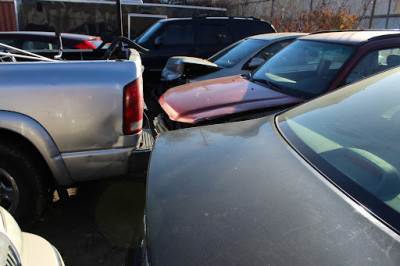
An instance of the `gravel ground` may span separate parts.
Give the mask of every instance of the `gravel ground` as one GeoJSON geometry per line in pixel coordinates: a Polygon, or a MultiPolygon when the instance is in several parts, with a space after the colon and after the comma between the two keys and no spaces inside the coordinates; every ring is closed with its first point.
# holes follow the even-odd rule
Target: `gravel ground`
{"type": "Polygon", "coordinates": [[[145,174],[141,173],[123,177],[82,183],[77,187],[69,190],[71,196],[66,200],[62,201],[58,200],[49,205],[40,221],[35,224],[28,231],[46,238],[50,242],[59,250],[67,266],[80,265],[127,265],[127,253],[139,244],[139,235],[142,224],[145,199],[145,174]]]}

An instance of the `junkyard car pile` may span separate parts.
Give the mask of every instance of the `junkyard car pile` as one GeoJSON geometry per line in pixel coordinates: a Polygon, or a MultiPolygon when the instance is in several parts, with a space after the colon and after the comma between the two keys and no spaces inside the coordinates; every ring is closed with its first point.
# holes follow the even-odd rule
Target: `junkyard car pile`
{"type": "Polygon", "coordinates": [[[269,22],[258,19],[252,18],[222,17],[195,17],[193,18],[184,18],[164,19],[159,21],[152,26],[140,36],[136,40],[138,44],[150,50],[148,54],[142,56],[142,60],[144,67],[145,94],[150,92],[154,85],[159,81],[161,72],[167,61],[172,56],[194,56],[202,58],[207,58],[229,45],[246,37],[259,34],[276,32],[274,28],[269,22]]]}
{"type": "Polygon", "coordinates": [[[156,92],[159,93],[171,87],[190,82],[210,79],[241,74],[247,74],[261,65],[272,56],[297,38],[307,34],[299,33],[271,33],[253,36],[241,40],[231,45],[220,51],[206,60],[199,58],[180,56],[176,56],[169,58],[162,72],[161,79],[165,85],[156,92]]]}
{"type": "MultiPolygon", "coordinates": [[[[42,32],[2,32],[0,36],[0,55],[2,79],[0,86],[0,203],[23,225],[29,225],[40,217],[52,192],[57,189],[58,195],[66,195],[65,188],[76,182],[128,174],[133,165],[139,165],[144,156],[139,156],[150,150],[153,139],[143,127],[143,112],[144,102],[143,95],[142,62],[137,50],[148,52],[145,48],[123,37],[119,37],[103,50],[100,38],[86,35],[42,32]],[[84,51],[66,51],[62,48],[87,49],[84,51]],[[72,59],[80,61],[68,61],[72,59]]],[[[147,44],[153,42],[155,50],[167,52],[169,48],[179,45],[174,41],[183,41],[175,34],[188,33],[196,33],[183,44],[207,56],[241,38],[258,33],[276,32],[268,22],[256,19],[216,18],[169,19],[158,23],[138,39],[139,43],[147,44]],[[233,31],[233,28],[251,26],[251,31],[233,31]],[[196,36],[203,32],[200,45],[196,36]]],[[[145,69],[150,69],[146,62],[148,57],[144,57],[145,69]]],[[[142,161],[143,168],[148,164],[142,161]]]]}
{"type": "Polygon", "coordinates": [[[399,64],[400,37],[397,31],[356,31],[323,33],[302,37],[279,52],[246,78],[239,76],[192,83],[171,89],[159,100],[171,118],[193,124],[212,118],[254,110],[276,107],[274,111],[314,98],[326,92],[332,92],[287,111],[265,117],[267,111],[254,120],[249,116],[238,119],[243,121],[176,130],[159,135],[152,152],[148,173],[145,223],[143,248],[140,256],[144,265],[199,264],[203,265],[248,264],[255,265],[278,264],[318,264],[331,265],[376,263],[387,265],[400,263],[400,208],[398,203],[400,196],[400,166],[397,159],[400,154],[397,131],[400,106],[400,68],[389,69],[399,64]],[[256,103],[247,109],[247,103],[256,103]],[[339,86],[351,84],[335,91],[339,86]]]}
{"type": "Polygon", "coordinates": [[[373,264],[394,265],[400,264],[400,175],[398,130],[400,114],[400,67],[350,85],[280,114],[251,120],[173,131],[160,135],[153,150],[147,179],[146,239],[142,256],[145,265],[357,265],[373,264]]]}
{"type": "MultiPolygon", "coordinates": [[[[22,226],[29,226],[40,217],[54,190],[57,189],[59,195],[65,194],[65,188],[76,182],[115,176],[130,172],[132,161],[137,164],[141,157],[135,157],[136,153],[151,148],[142,145],[147,139],[143,126],[142,64],[137,50],[118,47],[112,42],[107,50],[95,51],[104,55],[96,60],[84,61],[75,61],[61,60],[67,53],[61,49],[55,60],[0,43],[1,78],[0,96],[0,202],[15,218],[22,226]],[[119,60],[111,60],[117,56],[119,60]]],[[[9,265],[21,265],[21,259],[25,265],[50,265],[40,254],[47,256],[49,252],[58,257],[58,253],[43,241],[28,235],[21,234],[17,226],[9,227],[7,221],[1,244],[2,244],[1,259],[11,260],[9,265]]],[[[81,51],[69,51],[68,53],[81,55],[81,51]]],[[[62,259],[54,265],[62,265],[62,259]]],[[[144,49],[138,46],[138,50],[144,49]]]]}
{"type": "Polygon", "coordinates": [[[159,102],[164,112],[155,119],[155,125],[158,132],[174,129],[206,124],[240,120],[275,112],[313,98],[324,93],[400,64],[400,31],[352,31],[319,33],[301,37],[283,49],[248,76],[239,75],[190,83],[170,89],[160,97],[159,102]]]}
{"type": "MultiPolygon", "coordinates": [[[[103,50],[97,49],[84,56],[103,55],[96,60],[86,61],[56,60],[21,51],[13,52],[7,44],[1,53],[3,82],[0,86],[0,202],[20,223],[30,222],[38,218],[46,203],[48,192],[56,189],[62,194],[64,188],[76,182],[129,173],[136,154],[151,153],[147,181],[147,197],[143,245],[136,257],[143,265],[230,264],[398,264],[400,260],[400,195],[400,166],[397,160],[400,150],[397,144],[400,103],[400,68],[393,68],[400,64],[400,32],[395,30],[377,31],[345,31],[308,34],[298,33],[274,33],[252,36],[228,37],[228,24],[237,25],[237,21],[258,25],[268,32],[276,31],[269,23],[252,19],[203,19],[161,20],[141,36],[137,42],[153,46],[149,56],[144,56],[144,73],[159,72],[162,67],[152,67],[151,62],[163,48],[180,50],[176,36],[190,32],[200,34],[185,40],[198,49],[197,41],[211,41],[205,30],[211,28],[220,30],[214,37],[226,46],[207,60],[179,54],[163,62],[164,69],[161,79],[165,86],[154,94],[162,94],[158,101],[163,111],[152,121],[146,121],[146,107],[143,94],[142,61],[137,51],[118,44],[125,39],[118,39],[103,50]]],[[[65,54],[60,50],[55,59],[80,57],[84,52],[65,54]]],[[[147,50],[128,40],[128,44],[143,52],[147,50]]],[[[22,253],[14,242],[14,252],[22,253]]]]}

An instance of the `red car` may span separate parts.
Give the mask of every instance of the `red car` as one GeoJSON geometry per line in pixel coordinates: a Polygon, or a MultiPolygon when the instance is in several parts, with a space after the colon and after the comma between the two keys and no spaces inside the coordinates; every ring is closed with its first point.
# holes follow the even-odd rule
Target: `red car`
{"type": "MultiPolygon", "coordinates": [[[[58,38],[55,32],[24,31],[11,31],[7,32],[0,32],[0,42],[14,47],[26,50],[55,50],[59,49],[58,38]]],[[[62,44],[64,49],[96,49],[102,42],[101,37],[79,34],[61,33],[62,44]]]]}
{"type": "Polygon", "coordinates": [[[170,89],[160,97],[159,102],[164,112],[154,119],[157,132],[185,127],[247,119],[275,112],[313,98],[329,91],[400,64],[400,31],[395,30],[373,31],[360,31],[321,32],[298,38],[297,40],[283,49],[256,70],[247,76],[234,76],[191,83],[176,87],[170,89]]]}

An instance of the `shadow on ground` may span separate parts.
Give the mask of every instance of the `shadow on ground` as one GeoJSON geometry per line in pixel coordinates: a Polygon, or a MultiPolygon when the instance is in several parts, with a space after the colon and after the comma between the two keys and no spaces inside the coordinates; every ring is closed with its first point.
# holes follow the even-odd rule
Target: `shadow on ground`
{"type": "Polygon", "coordinates": [[[70,190],[70,194],[74,194],[64,201],[56,201],[49,205],[41,220],[34,225],[29,231],[45,238],[59,250],[67,266],[80,265],[126,265],[126,259],[129,249],[135,248],[140,242],[140,233],[142,229],[145,198],[145,174],[141,173],[120,178],[116,178],[84,183],[80,183],[76,189],[70,190]]]}

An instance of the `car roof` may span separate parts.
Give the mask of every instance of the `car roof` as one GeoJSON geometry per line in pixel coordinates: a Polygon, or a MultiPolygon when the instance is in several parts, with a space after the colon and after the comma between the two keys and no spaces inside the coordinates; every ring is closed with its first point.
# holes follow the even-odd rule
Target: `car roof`
{"type": "Polygon", "coordinates": [[[301,40],[309,40],[325,42],[339,43],[351,45],[359,45],[378,39],[384,39],[396,37],[400,37],[400,30],[357,30],[353,31],[334,31],[318,32],[305,36],[298,38],[301,40]]]}
{"type": "Polygon", "coordinates": [[[248,17],[212,17],[200,16],[198,17],[179,18],[170,18],[159,20],[159,22],[177,21],[188,20],[229,20],[245,20],[252,21],[267,22],[267,21],[256,18],[248,17]]]}
{"type": "Polygon", "coordinates": [[[283,39],[287,38],[304,36],[308,34],[308,33],[290,32],[286,32],[282,33],[273,33],[261,34],[248,37],[248,39],[254,39],[270,41],[270,40],[274,40],[282,38],[283,39]]]}
{"type": "MultiPolygon", "coordinates": [[[[52,37],[56,38],[56,33],[54,32],[33,31],[32,31],[2,31],[4,32],[0,32],[0,36],[14,35],[15,36],[40,36],[52,38],[52,37]]],[[[86,40],[99,38],[100,37],[94,36],[81,34],[65,33],[61,33],[61,36],[64,38],[79,40],[86,40]]]]}

